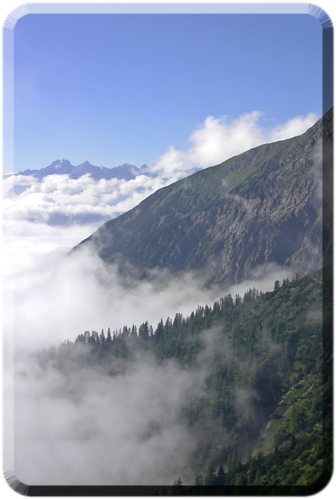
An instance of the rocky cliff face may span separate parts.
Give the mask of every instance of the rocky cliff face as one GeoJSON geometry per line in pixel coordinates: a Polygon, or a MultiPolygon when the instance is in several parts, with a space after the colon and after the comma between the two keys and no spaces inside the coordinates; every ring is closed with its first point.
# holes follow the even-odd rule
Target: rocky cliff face
{"type": "Polygon", "coordinates": [[[321,266],[322,258],[322,143],[327,144],[332,141],[332,109],[303,135],[291,139],[257,147],[219,165],[205,169],[156,192],[132,210],[106,223],[80,245],[92,242],[101,258],[108,262],[129,262],[141,270],[159,267],[167,267],[173,271],[192,269],[208,273],[210,281],[219,282],[238,282],[251,276],[255,268],[265,269],[272,263],[290,267],[301,275],[313,272],[321,266]]]}

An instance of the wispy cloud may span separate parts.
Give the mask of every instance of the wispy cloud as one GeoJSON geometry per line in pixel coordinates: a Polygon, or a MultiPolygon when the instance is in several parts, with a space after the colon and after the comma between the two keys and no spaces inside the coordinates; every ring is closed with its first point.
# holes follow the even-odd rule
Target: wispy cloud
{"type": "Polygon", "coordinates": [[[148,355],[131,364],[121,376],[108,376],[108,369],[80,366],[69,361],[67,375],[49,364],[45,369],[32,362],[26,362],[17,366],[16,381],[15,443],[16,475],[22,483],[42,485],[169,485],[181,474],[193,482],[190,458],[197,449],[198,439],[181,421],[181,412],[191,394],[202,396],[202,372],[186,372],[171,360],[159,368],[152,357],[148,355]]]}
{"type": "Polygon", "coordinates": [[[297,116],[288,120],[285,124],[281,124],[275,127],[268,133],[267,137],[269,142],[273,142],[290,138],[299,135],[303,133],[317,121],[317,117],[314,113],[310,113],[305,116],[297,116]]]}
{"type": "Polygon", "coordinates": [[[267,130],[261,125],[262,112],[253,111],[230,121],[227,117],[218,117],[208,116],[202,125],[191,134],[189,138],[191,145],[186,151],[176,150],[173,146],[164,154],[154,166],[153,169],[165,175],[173,176],[184,169],[198,167],[202,168],[220,163],[232,157],[261,144],[290,138],[302,134],[317,121],[317,117],[314,113],[310,113],[306,116],[297,116],[284,123],[267,130]]]}

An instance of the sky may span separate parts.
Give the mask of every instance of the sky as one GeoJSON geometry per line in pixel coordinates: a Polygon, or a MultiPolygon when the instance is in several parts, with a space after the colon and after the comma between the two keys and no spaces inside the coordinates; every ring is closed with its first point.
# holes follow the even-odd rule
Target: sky
{"type": "MultiPolygon", "coordinates": [[[[320,23],[310,15],[195,15],[140,14],[112,15],[28,14],[17,21],[14,30],[14,171],[46,167],[57,159],[69,159],[75,166],[87,160],[98,166],[114,167],[124,163],[153,166],[166,151],[173,147],[182,151],[188,148],[191,135],[202,126],[209,117],[227,124],[243,115],[255,112],[260,113],[259,122],[265,132],[297,116],[306,116],[312,112],[318,119],[322,114],[322,29],[320,23]]],[[[12,165],[4,164],[4,171],[13,171],[12,165]]]]}

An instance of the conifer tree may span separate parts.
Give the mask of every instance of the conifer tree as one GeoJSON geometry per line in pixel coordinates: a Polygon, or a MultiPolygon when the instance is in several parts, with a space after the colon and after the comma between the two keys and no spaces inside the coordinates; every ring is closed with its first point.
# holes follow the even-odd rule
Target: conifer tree
{"type": "Polygon", "coordinates": [[[217,474],[217,477],[223,477],[224,475],[224,470],[222,465],[222,463],[219,467],[217,474]]]}
{"type": "Polygon", "coordinates": [[[215,472],[215,468],[214,464],[212,460],[210,460],[210,461],[207,468],[206,475],[204,479],[204,485],[212,485],[214,484],[215,472]]]}
{"type": "Polygon", "coordinates": [[[155,331],[155,342],[158,344],[163,334],[164,327],[162,317],[155,331]]]}
{"type": "Polygon", "coordinates": [[[142,324],[139,328],[139,338],[146,341],[147,340],[149,339],[149,324],[147,320],[146,322],[142,324]]]}
{"type": "Polygon", "coordinates": [[[252,450],[250,445],[248,448],[248,450],[246,462],[249,464],[252,458],[252,450]]]}
{"type": "Polygon", "coordinates": [[[196,474],[194,484],[196,486],[202,486],[203,484],[203,478],[201,474],[196,474]]]}

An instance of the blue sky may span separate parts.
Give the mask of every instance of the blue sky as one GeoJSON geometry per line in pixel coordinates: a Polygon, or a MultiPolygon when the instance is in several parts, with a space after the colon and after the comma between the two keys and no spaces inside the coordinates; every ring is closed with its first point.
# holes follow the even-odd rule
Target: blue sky
{"type": "Polygon", "coordinates": [[[217,118],[226,116],[229,121],[252,111],[263,112],[262,125],[265,130],[285,122],[294,116],[315,113],[318,118],[322,115],[322,26],[313,16],[299,14],[291,15],[166,15],[115,15],[29,14],[19,20],[14,29],[15,107],[14,121],[15,131],[14,157],[16,170],[45,167],[55,160],[65,158],[77,165],[87,160],[96,165],[114,167],[126,162],[153,165],[170,146],[183,150],[188,148],[188,137],[210,116],[217,118]]]}

